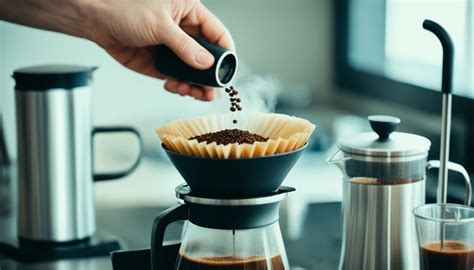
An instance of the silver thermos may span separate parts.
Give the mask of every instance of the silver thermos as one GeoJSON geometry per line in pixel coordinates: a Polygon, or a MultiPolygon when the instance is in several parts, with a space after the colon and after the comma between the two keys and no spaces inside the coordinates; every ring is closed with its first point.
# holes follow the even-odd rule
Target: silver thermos
{"type": "Polygon", "coordinates": [[[95,217],[93,181],[119,178],[127,175],[137,167],[141,156],[141,139],[138,131],[130,127],[114,127],[92,128],[90,88],[94,68],[68,65],[46,65],[18,69],[14,71],[17,133],[18,155],[18,236],[20,240],[55,244],[81,241],[90,238],[95,232],[95,217]],[[92,136],[100,132],[130,132],[137,136],[140,143],[140,154],[133,166],[127,170],[118,173],[94,174],[92,167],[92,136]]]}
{"type": "MultiPolygon", "coordinates": [[[[426,171],[431,168],[439,168],[439,161],[427,161],[428,154],[431,144],[427,138],[413,134],[398,132],[394,132],[401,119],[389,116],[370,116],[369,121],[374,132],[366,132],[349,136],[341,139],[338,143],[339,150],[328,161],[337,165],[343,174],[343,200],[342,204],[343,222],[343,237],[339,269],[344,270],[393,270],[398,269],[419,270],[419,253],[414,218],[412,212],[414,208],[425,204],[425,193],[426,171]]],[[[449,169],[465,174],[464,168],[458,164],[450,163],[449,169]]]]}

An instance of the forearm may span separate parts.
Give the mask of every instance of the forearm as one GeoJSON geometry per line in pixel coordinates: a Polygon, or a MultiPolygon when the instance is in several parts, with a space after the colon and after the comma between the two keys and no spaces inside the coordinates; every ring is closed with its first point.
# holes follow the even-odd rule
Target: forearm
{"type": "Polygon", "coordinates": [[[32,27],[59,32],[80,37],[86,36],[90,16],[93,11],[93,1],[85,0],[0,0],[0,20],[3,20],[32,27]]]}

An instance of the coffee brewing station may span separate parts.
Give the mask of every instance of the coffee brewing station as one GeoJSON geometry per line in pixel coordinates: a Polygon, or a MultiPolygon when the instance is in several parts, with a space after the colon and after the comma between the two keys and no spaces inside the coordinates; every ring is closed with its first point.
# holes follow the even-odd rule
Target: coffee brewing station
{"type": "MultiPolygon", "coordinates": [[[[231,102],[231,113],[172,121],[156,129],[163,151],[184,182],[175,187],[175,204],[155,215],[150,231],[138,232],[148,239],[148,246],[141,249],[129,249],[118,236],[96,229],[94,198],[94,182],[109,180],[125,177],[134,171],[140,163],[143,152],[143,135],[131,126],[94,127],[91,120],[90,87],[95,68],[66,65],[46,65],[18,69],[14,71],[18,157],[16,174],[18,181],[14,188],[18,211],[7,227],[15,229],[0,238],[0,255],[22,263],[91,258],[107,256],[113,270],[272,269],[305,269],[294,264],[287,254],[286,240],[280,228],[280,206],[298,190],[285,184],[285,179],[304,152],[312,147],[310,138],[316,126],[306,119],[276,113],[247,115],[232,83],[238,71],[238,58],[236,54],[200,38],[195,39],[217,59],[209,70],[197,70],[187,65],[166,46],[160,44],[155,51],[155,66],[160,73],[197,85],[226,88],[231,102]],[[95,173],[93,167],[93,137],[100,133],[126,132],[137,138],[138,157],[128,169],[112,173],[95,173]],[[183,224],[179,241],[171,243],[165,240],[168,228],[176,222],[183,224]],[[239,133],[219,133],[219,137],[211,133],[240,128],[239,133]],[[221,145],[217,140],[230,141],[221,145]]],[[[428,155],[435,142],[422,135],[397,131],[401,118],[387,115],[371,115],[366,119],[372,130],[338,138],[336,151],[326,159],[328,163],[337,167],[342,175],[342,193],[341,212],[335,215],[341,220],[339,261],[337,266],[339,270],[455,269],[474,269],[474,210],[471,206],[472,188],[469,173],[462,165],[450,161],[450,147],[454,46],[449,33],[435,21],[425,20],[422,27],[435,35],[441,44],[443,52],[441,89],[442,101],[442,122],[439,160],[429,160],[428,155]],[[447,203],[449,171],[463,179],[464,205],[447,203]],[[437,200],[436,204],[426,204],[427,172],[438,169],[437,200]]],[[[0,158],[3,167],[9,164],[8,155],[2,151],[0,158]]],[[[2,125],[0,121],[0,143],[5,151],[2,125]]],[[[309,185],[308,189],[323,188],[309,185]]]]}
{"type": "MultiPolygon", "coordinates": [[[[176,187],[176,197],[181,201],[159,215],[154,221],[150,250],[120,251],[111,254],[114,270],[131,268],[144,269],[290,269],[278,223],[278,206],[288,192],[294,192],[293,188],[280,185],[306,146],[292,152],[258,158],[217,160],[196,158],[177,154],[163,146],[167,154],[187,183],[176,187]],[[163,246],[163,235],[168,224],[178,220],[188,220],[181,245],[163,246]],[[266,262],[251,261],[239,262],[240,258],[246,257],[258,258],[266,262]],[[225,172],[240,171],[238,180],[225,172]],[[229,181],[224,184],[221,180],[223,176],[229,181]],[[201,169],[193,172],[193,165],[201,169]],[[214,258],[207,262],[201,258],[214,258]]],[[[469,207],[471,202],[472,190],[469,174],[461,165],[449,161],[449,135],[450,131],[452,66],[453,50],[449,35],[438,23],[426,20],[422,26],[437,36],[444,48],[442,82],[443,104],[443,122],[440,160],[427,160],[431,144],[430,140],[419,135],[396,132],[400,119],[390,116],[376,115],[367,117],[373,131],[354,135],[340,140],[337,145],[340,150],[327,160],[338,167],[343,175],[343,198],[342,207],[343,229],[342,248],[339,269],[420,269],[419,248],[414,213],[425,204],[426,171],[439,168],[438,202],[446,206],[447,182],[448,169],[461,174],[465,180],[466,188],[464,204],[469,207]]],[[[438,230],[441,249],[447,234],[451,234],[450,219],[454,221],[453,210],[446,207],[439,210],[448,225],[438,230]]],[[[467,217],[457,216],[456,219],[471,218],[466,211],[467,217]]],[[[418,230],[424,229],[419,221],[418,230]]]]}

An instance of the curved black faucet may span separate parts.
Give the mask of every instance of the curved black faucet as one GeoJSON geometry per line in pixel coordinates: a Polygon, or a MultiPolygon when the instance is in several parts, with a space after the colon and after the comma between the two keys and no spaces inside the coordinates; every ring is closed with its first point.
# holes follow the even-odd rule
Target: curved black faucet
{"type": "Polygon", "coordinates": [[[454,56],[454,46],[452,40],[450,36],[444,28],[437,23],[433,21],[429,20],[425,20],[423,23],[423,28],[435,34],[440,41],[443,48],[443,53],[442,76],[442,85],[441,89],[442,93],[448,93],[448,94],[452,93],[453,70],[454,56]]]}

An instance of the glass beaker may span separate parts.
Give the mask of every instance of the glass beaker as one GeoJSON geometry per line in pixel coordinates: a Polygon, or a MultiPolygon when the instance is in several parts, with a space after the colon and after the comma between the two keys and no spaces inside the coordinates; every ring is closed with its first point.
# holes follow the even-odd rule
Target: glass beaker
{"type": "Polygon", "coordinates": [[[468,206],[453,204],[427,204],[416,208],[412,211],[415,217],[420,254],[420,266],[422,270],[436,270],[440,269],[461,270],[470,270],[474,269],[474,208],[468,206]]]}

